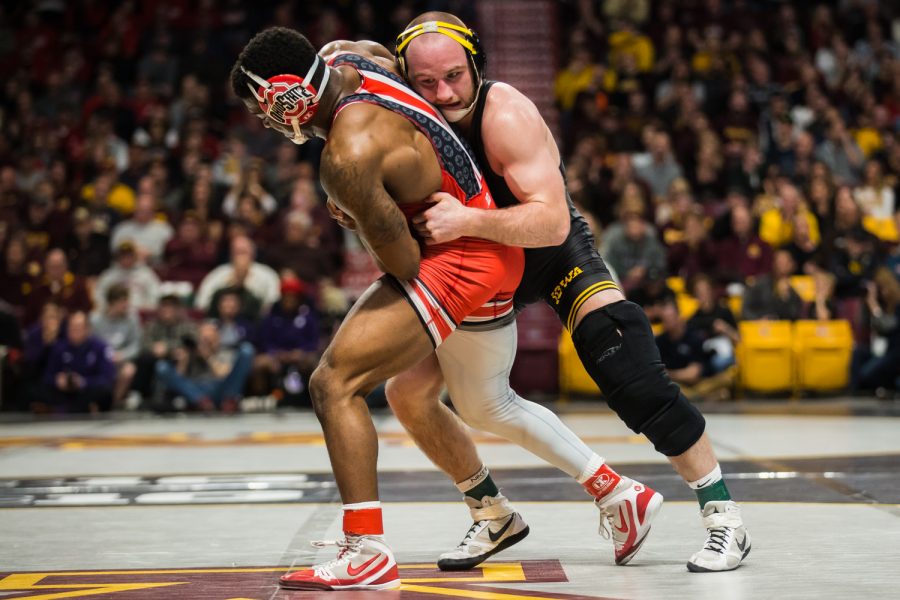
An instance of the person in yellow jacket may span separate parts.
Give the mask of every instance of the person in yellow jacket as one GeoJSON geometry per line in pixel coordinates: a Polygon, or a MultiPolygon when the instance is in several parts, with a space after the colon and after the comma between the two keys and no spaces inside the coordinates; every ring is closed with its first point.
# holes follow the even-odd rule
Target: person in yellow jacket
{"type": "Polygon", "coordinates": [[[814,214],[807,209],[798,189],[793,184],[785,183],[779,188],[779,201],[776,206],[763,212],[760,219],[759,232],[759,237],[775,249],[789,244],[794,236],[794,220],[799,214],[806,220],[809,226],[809,235],[812,242],[816,243],[820,242],[820,233],[818,223],[814,214]]]}

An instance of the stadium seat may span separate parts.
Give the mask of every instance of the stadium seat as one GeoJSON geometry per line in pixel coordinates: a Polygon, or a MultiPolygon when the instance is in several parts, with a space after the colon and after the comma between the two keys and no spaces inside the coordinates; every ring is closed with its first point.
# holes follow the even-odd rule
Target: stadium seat
{"type": "Polygon", "coordinates": [[[738,326],[741,340],[736,349],[737,363],[739,367],[738,385],[743,389],[758,392],[788,391],[794,388],[793,334],[791,321],[741,321],[738,326]]]}
{"type": "Polygon", "coordinates": [[[810,275],[794,275],[789,278],[791,286],[804,302],[815,302],[815,283],[814,278],[810,275]]]}
{"type": "Polygon", "coordinates": [[[558,392],[559,377],[558,372],[558,355],[559,339],[562,326],[555,312],[544,303],[538,303],[528,307],[517,316],[518,332],[518,349],[510,377],[512,388],[525,397],[531,392],[552,393],[558,392]]]}
{"type": "Polygon", "coordinates": [[[558,349],[559,365],[559,388],[561,396],[565,398],[571,395],[586,395],[595,396],[600,394],[599,388],[586,371],[580,360],[570,335],[567,331],[563,331],[560,336],[558,349]]]}
{"type": "Polygon", "coordinates": [[[853,333],[849,322],[845,320],[819,321],[806,320],[794,323],[794,350],[796,362],[796,382],[797,390],[814,391],[831,391],[845,388],[849,382],[849,371],[853,345],[853,333]]]}

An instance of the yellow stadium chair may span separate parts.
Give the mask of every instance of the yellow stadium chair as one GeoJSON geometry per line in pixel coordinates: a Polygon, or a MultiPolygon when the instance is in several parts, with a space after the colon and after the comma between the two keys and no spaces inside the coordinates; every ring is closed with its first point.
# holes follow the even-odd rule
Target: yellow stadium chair
{"type": "Polygon", "coordinates": [[[685,281],[682,277],[675,276],[666,278],[667,285],[676,295],[686,293],[686,285],[685,281]]]}
{"type": "Polygon", "coordinates": [[[736,350],[737,363],[739,368],[738,383],[742,389],[760,392],[789,391],[794,388],[793,335],[791,321],[743,321],[738,323],[741,340],[736,350]]]}
{"type": "Polygon", "coordinates": [[[569,333],[563,329],[559,339],[559,387],[561,395],[565,398],[570,395],[587,395],[596,396],[600,394],[599,388],[586,371],[580,360],[569,333]]]}
{"type": "Polygon", "coordinates": [[[789,278],[791,286],[804,302],[811,302],[815,301],[815,285],[814,278],[810,275],[794,275],[789,278]]]}
{"type": "Polygon", "coordinates": [[[806,320],[796,322],[794,326],[794,350],[796,362],[796,381],[797,390],[816,391],[831,391],[845,388],[849,382],[849,372],[853,343],[853,335],[849,321],[843,320],[821,321],[806,320]]]}

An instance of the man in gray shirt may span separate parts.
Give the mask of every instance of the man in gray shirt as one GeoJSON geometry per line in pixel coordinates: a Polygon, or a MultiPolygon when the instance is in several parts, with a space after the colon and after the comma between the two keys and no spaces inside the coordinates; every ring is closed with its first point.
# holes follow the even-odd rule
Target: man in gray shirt
{"type": "Polygon", "coordinates": [[[129,291],[124,285],[116,284],[109,288],[105,295],[106,307],[102,312],[94,313],[91,317],[91,323],[94,334],[106,342],[112,353],[112,362],[116,365],[117,373],[113,396],[113,407],[122,407],[125,396],[129,389],[136,370],[135,363],[141,344],[141,329],[137,316],[130,310],[129,291]]]}

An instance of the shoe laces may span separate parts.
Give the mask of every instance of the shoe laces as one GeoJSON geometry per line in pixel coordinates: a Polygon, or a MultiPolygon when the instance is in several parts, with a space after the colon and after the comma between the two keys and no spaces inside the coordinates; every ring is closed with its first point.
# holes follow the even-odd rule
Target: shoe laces
{"type": "Polygon", "coordinates": [[[598,503],[595,502],[600,510],[601,517],[598,532],[603,539],[608,540],[612,539],[615,544],[619,546],[620,542],[614,538],[613,527],[614,514],[598,503]]]}
{"type": "Polygon", "coordinates": [[[474,539],[479,531],[481,526],[487,524],[487,520],[483,520],[474,522],[467,532],[463,539],[456,548],[462,549],[466,548],[474,539]]]}
{"type": "Polygon", "coordinates": [[[340,566],[343,562],[348,561],[362,550],[362,536],[348,535],[340,540],[331,540],[311,541],[310,543],[313,547],[320,548],[324,548],[330,546],[337,546],[339,550],[336,558],[321,564],[315,566],[315,574],[320,577],[325,576],[331,576],[330,571],[336,567],[340,566]]]}
{"type": "Polygon", "coordinates": [[[721,554],[725,554],[727,548],[730,544],[734,529],[727,526],[708,528],[708,536],[703,549],[712,551],[721,554]]]}

